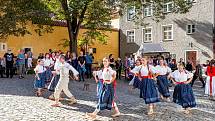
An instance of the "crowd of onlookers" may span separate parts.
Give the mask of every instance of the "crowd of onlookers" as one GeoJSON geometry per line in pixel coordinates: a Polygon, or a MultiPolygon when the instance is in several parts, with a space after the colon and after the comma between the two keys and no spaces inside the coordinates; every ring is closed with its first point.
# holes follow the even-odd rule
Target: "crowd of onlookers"
{"type": "MultiPolygon", "coordinates": [[[[10,49],[7,50],[9,51],[5,53],[3,57],[0,57],[0,77],[3,78],[3,77],[12,78],[14,74],[18,74],[20,79],[24,78],[24,74],[27,74],[30,69],[31,71],[32,67],[36,64],[33,64],[33,53],[30,51],[24,52],[24,50],[19,50],[18,54],[14,55],[10,49]]],[[[80,75],[80,80],[85,81],[85,75],[88,79],[92,77],[92,67],[94,63],[94,55],[87,52],[85,54],[84,51],[80,51],[79,55],[73,52],[73,53],[69,52],[63,53],[61,50],[57,51],[52,51],[52,49],[48,49],[50,50],[46,53],[40,53],[38,57],[34,57],[34,59],[47,59],[45,58],[51,59],[51,61],[55,62],[57,57],[62,54],[64,54],[68,63],[72,65],[75,69],[79,71],[80,75]]],[[[154,56],[156,57],[151,56],[150,58],[149,56],[149,64],[155,66],[159,64],[159,62],[160,58],[164,58],[165,62],[166,65],[170,67],[172,71],[177,70],[177,63],[182,63],[188,71],[193,72],[191,71],[197,70],[194,74],[194,79],[199,78],[200,81],[202,81],[204,87],[204,84],[203,77],[198,75],[204,75],[203,71],[201,70],[210,62],[204,63],[206,64],[201,64],[197,61],[195,65],[192,61],[188,59],[186,63],[184,62],[182,58],[177,62],[176,59],[165,58],[162,56],[154,56]]],[[[136,58],[132,55],[126,56],[124,60],[120,58],[115,59],[113,54],[110,54],[109,57],[110,62],[111,62],[110,66],[117,71],[117,79],[121,79],[121,76],[124,71],[124,77],[129,78],[129,73],[131,69],[135,67],[135,61],[141,57],[137,56],[136,58]]]]}
{"type": "Polygon", "coordinates": [[[0,74],[1,78],[5,77],[4,74],[5,74],[7,78],[11,78],[16,74],[18,74],[20,79],[23,78],[24,78],[24,74],[27,73],[28,70],[32,68],[32,65],[33,55],[31,51],[29,51],[25,53],[24,50],[20,49],[17,55],[16,56],[12,53],[11,49],[8,49],[8,50],[4,55],[3,57],[0,57],[0,74]]]}

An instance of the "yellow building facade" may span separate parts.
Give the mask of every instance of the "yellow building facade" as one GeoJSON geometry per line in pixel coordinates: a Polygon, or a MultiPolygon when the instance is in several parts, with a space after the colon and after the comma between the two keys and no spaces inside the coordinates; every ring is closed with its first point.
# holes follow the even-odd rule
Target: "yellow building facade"
{"type": "MultiPolygon", "coordinates": [[[[1,49],[0,50],[0,57],[2,57],[5,52],[6,52],[9,47],[15,55],[17,54],[19,49],[21,49],[30,48],[34,54],[34,58],[38,58],[39,53],[44,53],[48,52],[49,49],[56,50],[62,50],[64,53],[70,49],[67,46],[66,48],[59,44],[63,43],[63,39],[68,39],[69,35],[68,34],[67,27],[59,26],[54,26],[53,29],[54,29],[52,33],[46,33],[42,36],[40,36],[33,30],[35,29],[34,25],[29,25],[29,30],[31,31],[31,35],[26,35],[23,37],[10,36],[5,40],[0,40],[1,49]]],[[[105,44],[100,43],[97,41],[92,45],[87,48],[92,48],[96,49],[96,53],[93,53],[93,54],[95,58],[95,62],[97,62],[101,61],[103,57],[110,55],[108,54],[113,54],[115,58],[117,58],[119,54],[119,35],[118,30],[113,29],[112,31],[106,31],[106,35],[108,35],[108,39],[107,44],[103,45],[105,44]]],[[[81,29],[79,33],[78,39],[79,38],[81,38],[83,34],[86,29],[81,29]]]]}

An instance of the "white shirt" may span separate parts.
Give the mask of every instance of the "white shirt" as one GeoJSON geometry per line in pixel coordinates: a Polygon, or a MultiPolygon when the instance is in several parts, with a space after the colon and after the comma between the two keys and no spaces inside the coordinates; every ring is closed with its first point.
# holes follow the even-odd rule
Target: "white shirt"
{"type": "Polygon", "coordinates": [[[44,66],[47,67],[51,66],[51,65],[55,63],[50,59],[43,59],[44,63],[44,66]]]}
{"type": "MultiPolygon", "coordinates": [[[[54,64],[54,69],[55,71],[58,67],[59,68],[60,63],[59,59],[56,59],[55,66],[54,64]]],[[[59,75],[60,74],[57,70],[57,74],[59,75]]]]}
{"type": "Polygon", "coordinates": [[[148,65],[150,66],[143,66],[139,67],[142,69],[140,70],[141,76],[148,76],[149,72],[148,70],[152,71],[150,72],[154,74],[156,73],[156,68],[154,66],[148,65]],[[149,67],[149,68],[148,69],[148,67],[149,67]]]}
{"type": "Polygon", "coordinates": [[[42,73],[46,71],[46,68],[45,67],[41,65],[37,65],[34,70],[36,73],[42,73]]]}
{"type": "Polygon", "coordinates": [[[98,76],[99,79],[103,79],[102,72],[102,70],[98,70],[100,71],[94,71],[93,73],[97,76],[98,76]]]}
{"type": "Polygon", "coordinates": [[[65,62],[64,64],[62,63],[60,63],[58,67],[56,69],[57,72],[59,72],[60,76],[67,77],[69,78],[69,71],[71,70],[73,72],[74,76],[77,76],[79,74],[77,70],[75,69],[69,64],[65,62]]]}
{"type": "Polygon", "coordinates": [[[155,72],[161,75],[166,75],[167,73],[171,73],[172,71],[170,70],[172,69],[167,66],[163,66],[157,65],[156,67],[156,71],[158,72],[155,72]]]}
{"type": "Polygon", "coordinates": [[[132,71],[130,72],[135,74],[140,72],[140,70],[141,66],[136,66],[131,70],[132,71]]]}
{"type": "Polygon", "coordinates": [[[112,80],[113,79],[113,75],[116,75],[116,70],[115,72],[112,68],[108,67],[110,68],[104,68],[102,74],[102,79],[105,80],[112,80]]]}
{"type": "Polygon", "coordinates": [[[191,73],[187,71],[185,72],[186,71],[180,72],[178,71],[180,70],[175,70],[172,74],[171,72],[171,77],[175,79],[176,82],[184,82],[188,80],[188,79],[193,77],[193,73],[191,73]]]}

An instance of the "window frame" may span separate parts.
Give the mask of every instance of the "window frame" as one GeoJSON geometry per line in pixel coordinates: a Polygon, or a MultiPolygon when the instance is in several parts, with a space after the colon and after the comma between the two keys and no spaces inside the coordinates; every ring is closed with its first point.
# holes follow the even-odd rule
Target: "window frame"
{"type": "Polygon", "coordinates": [[[1,42],[0,43],[0,51],[5,52],[7,51],[7,43],[1,42]],[[3,48],[4,45],[5,48],[3,48]]]}
{"type": "Polygon", "coordinates": [[[153,11],[152,4],[149,5],[145,7],[143,5],[143,17],[149,17],[153,16],[153,11]],[[151,14],[149,14],[148,15],[149,11],[151,11],[151,14]],[[145,12],[147,9],[147,15],[145,14],[146,12],[145,12]]]}
{"type": "Polygon", "coordinates": [[[171,1],[169,2],[163,3],[163,13],[171,13],[172,11],[172,9],[170,11],[170,9],[169,5],[172,4],[172,7],[173,9],[174,3],[173,5],[173,1],[171,1]],[[164,7],[166,4],[167,7],[165,12],[165,8],[164,10],[165,7],[164,7]]]}
{"type": "Polygon", "coordinates": [[[127,18],[127,22],[133,21],[135,17],[136,11],[135,10],[135,6],[133,6],[128,8],[127,9],[127,14],[126,12],[127,18]],[[133,18],[129,18],[129,9],[130,9],[133,8],[134,10],[134,14],[133,18]]]}
{"type": "MultiPolygon", "coordinates": [[[[162,25],[162,42],[169,41],[173,41],[174,39],[174,28],[173,24],[165,24],[167,25],[162,25]],[[169,39],[164,39],[164,27],[168,27],[166,26],[171,26],[172,30],[171,30],[171,37],[173,38],[169,39]]],[[[170,30],[168,31],[165,32],[170,32],[170,30]]]]}
{"type": "Polygon", "coordinates": [[[135,43],[135,29],[130,29],[132,30],[126,30],[126,42],[129,43],[135,43]],[[134,41],[133,42],[129,41],[128,40],[128,32],[130,32],[133,31],[134,33],[133,37],[134,35],[134,41]]]}
{"type": "Polygon", "coordinates": [[[191,35],[195,33],[196,33],[196,24],[187,24],[186,27],[186,33],[187,35],[191,35]],[[190,32],[188,32],[189,28],[190,25],[190,32]],[[193,28],[193,26],[194,26],[194,27],[193,28]],[[193,30],[194,30],[194,31],[193,32],[193,30]]]}
{"type": "Polygon", "coordinates": [[[153,35],[152,37],[153,33],[153,30],[151,25],[150,27],[148,27],[142,28],[142,43],[152,43],[153,41],[153,35]],[[147,29],[151,29],[151,33],[147,33],[147,35],[151,34],[151,40],[150,41],[146,41],[145,37],[146,38],[145,34],[146,36],[145,31],[147,29]]]}

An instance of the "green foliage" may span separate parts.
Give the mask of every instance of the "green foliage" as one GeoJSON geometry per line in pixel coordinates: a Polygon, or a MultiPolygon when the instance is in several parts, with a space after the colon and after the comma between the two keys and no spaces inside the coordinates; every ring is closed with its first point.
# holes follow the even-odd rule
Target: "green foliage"
{"type": "MultiPolygon", "coordinates": [[[[24,36],[26,34],[31,34],[29,30],[27,28],[27,23],[31,22],[32,21],[39,20],[44,22],[47,23],[51,21],[51,19],[49,16],[50,11],[47,10],[47,6],[40,2],[42,1],[39,0],[0,0],[0,38],[5,38],[10,35],[20,36],[24,36]]],[[[49,32],[51,30],[50,26],[47,26],[41,27],[41,25],[38,25],[37,28],[38,30],[43,29],[43,31],[49,32]]]]}
{"type": "Polygon", "coordinates": [[[144,7],[151,5],[153,9],[153,13],[152,20],[158,21],[165,18],[165,16],[168,14],[163,12],[164,3],[173,1],[172,13],[182,14],[188,12],[191,7],[192,7],[192,3],[188,3],[184,0],[0,0],[0,38],[4,38],[10,35],[20,36],[24,36],[26,34],[31,34],[27,26],[27,22],[32,22],[38,26],[35,30],[39,35],[43,35],[45,33],[53,31],[52,24],[53,21],[60,20],[67,22],[69,33],[70,40],[65,41],[64,45],[78,44],[69,42],[70,41],[76,41],[80,30],[81,26],[83,26],[88,29],[78,43],[80,45],[88,44],[93,44],[97,40],[101,42],[102,44],[106,44],[108,38],[105,34],[103,30],[111,27],[106,25],[111,19],[111,15],[114,13],[118,13],[121,15],[123,15],[129,6],[130,7],[135,6],[136,15],[135,16],[135,22],[139,25],[145,25],[144,17],[142,17],[144,7]]]}

